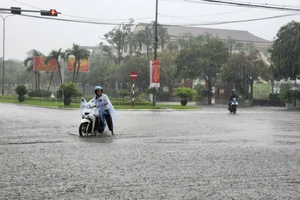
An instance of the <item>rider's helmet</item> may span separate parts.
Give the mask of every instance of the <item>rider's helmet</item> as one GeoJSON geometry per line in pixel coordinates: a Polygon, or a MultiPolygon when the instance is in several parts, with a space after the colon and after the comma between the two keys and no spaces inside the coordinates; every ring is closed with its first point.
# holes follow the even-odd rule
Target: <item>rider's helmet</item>
{"type": "Polygon", "coordinates": [[[96,86],[94,89],[95,94],[97,94],[97,91],[100,90],[103,92],[102,87],[100,86],[96,86]]]}
{"type": "Polygon", "coordinates": [[[231,93],[235,93],[236,91],[237,90],[233,89],[232,88],[231,93]]]}

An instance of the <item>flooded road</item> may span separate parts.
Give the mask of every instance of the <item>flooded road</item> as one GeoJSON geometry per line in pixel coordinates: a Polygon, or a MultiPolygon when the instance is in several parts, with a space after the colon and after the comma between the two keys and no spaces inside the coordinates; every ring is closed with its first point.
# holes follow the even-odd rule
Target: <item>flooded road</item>
{"type": "Polygon", "coordinates": [[[118,117],[115,130],[116,136],[111,136],[108,131],[98,137],[79,138],[78,133],[80,118],[79,110],[64,110],[32,107],[4,104],[0,104],[0,199],[127,199],[255,199],[300,199],[300,111],[288,111],[283,108],[239,108],[237,115],[229,114],[224,107],[217,106],[205,107],[201,110],[189,111],[162,110],[144,111],[117,110],[118,117]]]}

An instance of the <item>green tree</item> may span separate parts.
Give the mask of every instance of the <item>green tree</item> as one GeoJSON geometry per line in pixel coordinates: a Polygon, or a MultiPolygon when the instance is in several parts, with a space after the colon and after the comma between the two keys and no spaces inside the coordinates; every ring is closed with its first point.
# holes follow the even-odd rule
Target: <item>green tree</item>
{"type": "Polygon", "coordinates": [[[158,25],[158,29],[157,32],[159,44],[161,48],[161,51],[163,54],[164,50],[164,49],[166,45],[170,38],[170,37],[168,33],[167,28],[162,27],[164,26],[158,25]]]}
{"type": "Polygon", "coordinates": [[[236,88],[240,94],[244,96],[248,99],[253,99],[253,84],[255,80],[259,80],[262,78],[268,79],[268,66],[265,62],[261,56],[260,52],[258,50],[254,50],[254,51],[250,53],[242,52],[236,54],[232,54],[227,63],[223,65],[220,71],[219,78],[224,82],[231,82],[235,83],[236,88]],[[250,97],[249,94],[249,85],[250,87],[250,97]]]}
{"type": "Polygon", "coordinates": [[[234,47],[237,43],[236,40],[232,39],[234,38],[228,37],[227,42],[228,47],[230,55],[231,53],[232,55],[234,48],[234,47]]]}
{"type": "MultiPolygon", "coordinates": [[[[204,36],[200,36],[192,39],[188,47],[181,49],[176,59],[176,62],[178,73],[180,73],[184,79],[188,79],[193,80],[199,78],[205,80],[207,84],[208,90],[211,91],[214,84],[217,78],[217,74],[222,65],[227,62],[229,55],[227,45],[218,38],[212,37],[209,35],[204,36]]],[[[210,96],[207,103],[211,104],[211,98],[210,96]]]]}
{"type": "Polygon", "coordinates": [[[179,45],[177,41],[172,41],[170,40],[166,43],[166,47],[167,51],[174,52],[175,52],[179,51],[179,45]]]}
{"type": "MultiPolygon", "coordinates": [[[[59,61],[59,58],[63,58],[64,60],[65,53],[63,52],[62,51],[61,47],[58,51],[56,50],[52,50],[46,58],[45,61],[46,64],[47,62],[48,64],[49,60],[54,59],[56,60],[57,66],[58,71],[60,80],[60,84],[63,84],[63,82],[61,70],[62,69],[61,65],[59,61]]],[[[52,72],[51,75],[49,84],[48,88],[48,92],[52,81],[52,80],[54,72],[52,72]]]]}
{"type": "Polygon", "coordinates": [[[285,80],[291,79],[289,80],[296,80],[297,76],[299,76],[300,72],[300,56],[299,58],[300,52],[300,23],[293,21],[280,28],[273,43],[273,45],[270,51],[271,55],[271,59],[273,67],[272,71],[276,80],[286,79],[285,80]]]}
{"type": "Polygon", "coordinates": [[[115,61],[116,64],[120,64],[122,59],[123,54],[123,50],[124,46],[128,44],[130,40],[128,38],[131,34],[134,20],[133,19],[129,19],[129,23],[125,24],[122,24],[117,26],[112,30],[105,34],[104,37],[106,41],[106,42],[111,46],[105,45],[102,44],[102,50],[103,50],[105,54],[115,61]],[[117,56],[114,55],[110,46],[114,48],[115,48],[117,52],[117,56]]]}
{"type": "Polygon", "coordinates": [[[161,74],[160,79],[161,79],[160,83],[162,89],[162,86],[170,86],[170,84],[175,82],[180,81],[176,77],[177,68],[175,62],[178,52],[166,51],[164,53],[160,54],[159,55],[160,60],[161,64],[160,72],[161,74]]]}
{"type": "Polygon", "coordinates": [[[97,54],[90,57],[90,73],[86,74],[88,75],[86,82],[87,83],[89,83],[93,85],[98,85],[105,86],[106,90],[107,88],[109,75],[108,72],[109,68],[113,65],[111,61],[108,56],[101,54],[97,54]]]}
{"type": "Polygon", "coordinates": [[[131,81],[130,75],[131,71],[136,71],[138,74],[138,78],[135,82],[135,88],[139,90],[146,90],[149,85],[149,63],[147,59],[144,55],[139,54],[134,56],[130,57],[124,61],[118,70],[117,80],[120,80],[122,84],[122,89],[127,89],[131,88],[132,84],[132,79],[131,81]]]}
{"type": "MultiPolygon", "coordinates": [[[[8,93],[9,92],[13,92],[12,87],[9,86],[11,86],[17,84],[31,83],[33,84],[34,84],[34,81],[33,82],[33,83],[31,81],[35,79],[34,78],[34,74],[24,73],[25,71],[26,73],[26,68],[24,67],[23,62],[18,61],[14,60],[10,59],[12,60],[6,60],[5,63],[6,68],[5,69],[5,83],[8,84],[9,87],[6,89],[9,89],[8,93]]],[[[0,70],[0,77],[2,77],[2,70],[0,70]]],[[[1,58],[0,61],[1,63],[1,58]]]]}
{"type": "Polygon", "coordinates": [[[28,72],[30,72],[34,71],[35,76],[35,79],[36,91],[40,89],[40,73],[39,71],[35,71],[34,70],[34,57],[37,56],[42,56],[44,55],[36,51],[33,51],[33,56],[30,56],[25,59],[24,62],[23,62],[26,67],[28,72]]]}
{"type": "Polygon", "coordinates": [[[73,65],[73,80],[72,78],[73,83],[77,83],[78,82],[79,74],[79,69],[81,64],[81,60],[90,58],[89,57],[90,53],[87,49],[82,48],[77,44],[73,44],[73,47],[66,50],[65,54],[65,58],[68,59],[71,55],[75,57],[75,59],[73,65]]]}
{"type": "Polygon", "coordinates": [[[150,52],[152,48],[153,42],[153,30],[152,26],[146,26],[144,30],[141,30],[136,34],[137,40],[140,46],[141,51],[142,49],[142,44],[146,45],[146,50],[147,60],[150,60],[150,52]]]}
{"type": "Polygon", "coordinates": [[[203,40],[199,38],[202,38],[202,36],[195,37],[193,36],[189,33],[185,33],[178,36],[180,37],[176,39],[176,40],[178,44],[180,49],[188,47],[191,43],[191,42],[193,39],[196,40],[203,40]]]}

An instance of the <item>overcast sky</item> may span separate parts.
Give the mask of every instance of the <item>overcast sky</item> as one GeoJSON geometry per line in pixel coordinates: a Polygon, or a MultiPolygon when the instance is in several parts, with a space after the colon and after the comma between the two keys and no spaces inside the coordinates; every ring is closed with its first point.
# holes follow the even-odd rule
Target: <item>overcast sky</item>
{"type": "MultiPolygon", "coordinates": [[[[116,25],[94,24],[88,24],[50,20],[33,18],[16,15],[6,18],[5,23],[6,32],[5,43],[5,59],[13,59],[24,60],[28,51],[34,48],[47,55],[52,50],[71,48],[73,43],[93,46],[97,45],[102,41],[103,35],[113,29],[116,25]]],[[[0,0],[0,8],[20,7],[27,10],[47,10],[52,8],[57,10],[63,14],[52,18],[60,19],[85,20],[116,24],[128,22],[128,18],[133,18],[136,24],[140,22],[145,22],[149,23],[155,20],[155,8],[156,0],[60,0],[0,0]]],[[[209,4],[199,0],[159,0],[158,19],[158,23],[165,24],[180,24],[184,25],[193,24],[200,24],[212,22],[231,21],[261,18],[288,14],[292,12],[274,10],[209,4]]],[[[241,23],[234,23],[219,25],[203,25],[200,27],[226,29],[245,30],[259,37],[272,41],[280,27],[293,20],[300,21],[300,15],[291,16],[274,19],[241,23]]],[[[290,1],[284,0],[239,0],[239,2],[265,3],[286,6],[291,6],[300,8],[300,0],[294,0],[290,1]]],[[[3,19],[0,23],[0,57],[3,57],[3,19]]],[[[23,13],[26,14],[40,17],[40,13],[23,13]]],[[[6,14],[0,13],[3,18],[6,14]]]]}

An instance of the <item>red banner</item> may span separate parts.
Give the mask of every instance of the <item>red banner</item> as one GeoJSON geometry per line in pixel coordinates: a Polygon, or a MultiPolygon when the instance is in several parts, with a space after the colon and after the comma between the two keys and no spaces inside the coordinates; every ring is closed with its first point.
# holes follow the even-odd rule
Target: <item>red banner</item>
{"type": "Polygon", "coordinates": [[[150,62],[150,87],[160,87],[160,60],[153,60],[151,61],[150,62]]]}
{"type": "Polygon", "coordinates": [[[55,59],[54,58],[50,60],[49,60],[47,64],[43,61],[45,61],[45,57],[43,56],[35,56],[34,59],[34,65],[33,70],[36,71],[56,71],[57,69],[57,63],[55,59]]]}
{"type": "MultiPolygon", "coordinates": [[[[89,69],[89,63],[88,59],[81,59],[80,62],[79,72],[87,72],[91,71],[89,69]]],[[[74,68],[75,58],[71,58],[73,57],[69,58],[68,59],[68,72],[74,72],[74,68]]],[[[75,72],[77,72],[78,65],[76,62],[75,72]]]]}

